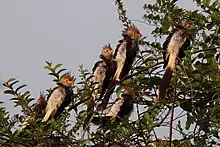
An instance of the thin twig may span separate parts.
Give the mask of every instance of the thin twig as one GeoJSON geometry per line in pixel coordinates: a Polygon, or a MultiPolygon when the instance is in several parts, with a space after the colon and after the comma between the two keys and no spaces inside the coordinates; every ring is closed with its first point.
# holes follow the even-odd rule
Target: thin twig
{"type": "Polygon", "coordinates": [[[171,147],[172,145],[172,132],[173,124],[174,110],[174,103],[173,101],[171,108],[171,112],[170,125],[170,134],[169,138],[170,144],[169,146],[171,147]]]}

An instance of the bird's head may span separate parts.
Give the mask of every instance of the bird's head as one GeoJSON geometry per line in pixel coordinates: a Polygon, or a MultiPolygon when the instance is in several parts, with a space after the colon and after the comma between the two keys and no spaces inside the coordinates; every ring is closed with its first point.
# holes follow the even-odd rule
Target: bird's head
{"type": "Polygon", "coordinates": [[[106,44],[103,48],[101,52],[101,56],[105,58],[106,59],[111,59],[113,56],[113,50],[110,45],[109,43],[107,46],[106,44]]]}
{"type": "Polygon", "coordinates": [[[126,28],[124,32],[123,33],[124,37],[126,35],[132,39],[138,39],[142,37],[142,35],[138,29],[134,26],[133,26],[126,28]]]}
{"type": "Polygon", "coordinates": [[[60,77],[59,82],[58,80],[58,84],[60,84],[66,87],[71,87],[74,83],[73,77],[71,76],[69,72],[67,73],[66,73],[60,77]]]}
{"type": "Polygon", "coordinates": [[[185,27],[183,28],[188,29],[192,27],[192,22],[182,22],[182,27],[185,27]]]}

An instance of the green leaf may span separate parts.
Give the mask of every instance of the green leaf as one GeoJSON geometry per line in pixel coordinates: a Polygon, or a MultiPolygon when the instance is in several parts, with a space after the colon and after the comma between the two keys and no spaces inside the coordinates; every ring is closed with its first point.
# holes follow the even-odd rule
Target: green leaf
{"type": "Polygon", "coordinates": [[[211,1],[212,0],[203,0],[203,4],[206,6],[209,6],[211,1]]]}
{"type": "Polygon", "coordinates": [[[119,98],[121,93],[121,91],[123,87],[124,86],[119,86],[116,90],[116,94],[118,99],[119,98]]]}
{"type": "Polygon", "coordinates": [[[4,94],[10,94],[14,95],[16,93],[11,90],[6,90],[5,89],[4,94]]]}
{"type": "Polygon", "coordinates": [[[161,5],[162,0],[156,0],[156,3],[159,5],[161,5]]]}
{"type": "Polygon", "coordinates": [[[64,65],[62,64],[58,64],[54,67],[54,71],[55,70],[61,67],[62,66],[64,65]]]}
{"type": "Polygon", "coordinates": [[[58,76],[61,72],[68,70],[66,69],[61,69],[58,71],[57,72],[58,76]]]}
{"type": "Polygon", "coordinates": [[[11,88],[13,88],[11,87],[20,81],[15,81],[9,84],[11,88]]]}
{"type": "Polygon", "coordinates": [[[23,85],[19,86],[17,89],[16,87],[15,93],[16,93],[22,88],[28,86],[26,85],[23,85]]]}
{"type": "Polygon", "coordinates": [[[11,82],[17,79],[13,78],[11,78],[7,80],[7,83],[11,82]]]}

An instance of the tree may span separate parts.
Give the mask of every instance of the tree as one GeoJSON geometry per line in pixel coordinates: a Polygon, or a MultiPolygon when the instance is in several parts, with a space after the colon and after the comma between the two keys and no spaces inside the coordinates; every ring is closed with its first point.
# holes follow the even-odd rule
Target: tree
{"type": "MultiPolygon", "coordinates": [[[[98,146],[180,146],[184,147],[199,146],[209,146],[220,145],[219,133],[220,125],[220,67],[215,58],[216,49],[219,49],[220,33],[219,29],[220,13],[220,2],[207,0],[192,0],[197,6],[197,10],[188,10],[176,5],[177,0],[157,0],[152,4],[144,4],[143,8],[146,12],[143,16],[142,22],[148,26],[152,26],[153,30],[151,34],[155,39],[155,41],[149,41],[146,37],[139,41],[140,50],[130,74],[120,80],[113,96],[115,99],[120,97],[122,87],[129,84],[137,86],[134,103],[135,108],[132,115],[138,117],[129,117],[129,114],[120,121],[110,121],[105,131],[99,129],[90,122],[85,138],[81,138],[83,124],[87,116],[86,107],[89,103],[88,96],[92,94],[92,87],[94,83],[90,83],[91,73],[82,66],[80,68],[80,80],[75,86],[74,98],[69,107],[61,117],[56,120],[52,119],[45,123],[40,123],[41,118],[32,119],[28,121],[29,125],[28,129],[21,129],[21,125],[27,117],[33,114],[31,107],[33,100],[29,91],[22,92],[22,88],[27,85],[18,86],[18,81],[12,77],[3,84],[6,87],[5,94],[11,94],[16,107],[21,106],[22,112],[11,117],[3,105],[0,109],[0,142],[1,146],[98,146]],[[166,99],[162,100],[157,100],[157,90],[164,72],[162,69],[163,64],[162,53],[162,43],[173,27],[183,21],[188,21],[192,23],[194,28],[191,33],[193,40],[189,50],[185,51],[186,56],[182,60],[176,67],[173,73],[169,87],[166,95],[166,99]],[[154,129],[165,127],[171,128],[167,133],[168,138],[161,138],[157,136],[161,133],[154,129]],[[172,139],[173,130],[182,137],[176,139],[172,139]],[[181,114],[175,117],[174,113],[181,109],[181,114]],[[174,124],[174,120],[179,123],[174,124]],[[181,120],[186,119],[186,122],[181,120]]],[[[54,76],[54,81],[57,81],[64,70],[61,64],[54,65],[48,61],[45,69],[49,70],[49,75],[54,76]]],[[[122,0],[116,0],[116,5],[118,9],[119,18],[125,26],[131,23],[126,14],[122,0]]],[[[47,89],[47,94],[51,94],[51,89],[47,89]]]]}

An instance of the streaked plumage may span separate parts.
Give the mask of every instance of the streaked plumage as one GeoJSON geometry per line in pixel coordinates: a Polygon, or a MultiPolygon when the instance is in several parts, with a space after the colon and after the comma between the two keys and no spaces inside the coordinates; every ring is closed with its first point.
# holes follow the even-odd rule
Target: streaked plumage
{"type": "Polygon", "coordinates": [[[138,40],[142,35],[136,27],[128,27],[123,34],[123,40],[120,40],[115,51],[114,55],[114,59],[118,59],[116,60],[117,64],[117,68],[121,68],[122,61],[121,63],[121,60],[124,60],[125,60],[124,63],[122,70],[116,70],[121,73],[117,73],[116,71],[115,75],[118,75],[112,80],[117,80],[121,79],[128,74],[135,59],[138,51],[138,40]],[[123,46],[125,45],[126,47],[126,54],[120,55],[118,55],[124,52],[120,50],[124,48],[123,46]],[[126,41],[126,45],[125,43],[126,41]],[[121,59],[120,61],[120,57],[121,59]],[[119,74],[119,78],[118,76],[119,74]]]}
{"type": "Polygon", "coordinates": [[[54,116],[55,120],[56,119],[61,116],[61,115],[67,106],[71,105],[70,104],[73,100],[74,99],[73,90],[72,88],[67,88],[66,91],[66,95],[64,100],[60,106],[57,110],[54,116]]]}
{"type": "Polygon", "coordinates": [[[47,103],[46,109],[46,113],[42,121],[43,122],[47,121],[50,117],[54,117],[57,112],[57,111],[64,101],[65,101],[66,97],[66,93],[68,89],[72,87],[74,80],[73,82],[73,78],[69,75],[71,74],[67,73],[62,76],[61,77],[58,82],[58,87],[54,89],[54,90],[50,96],[47,103]]]}
{"type": "Polygon", "coordinates": [[[47,104],[47,102],[46,102],[44,94],[41,92],[40,95],[40,97],[37,101],[33,106],[34,117],[37,118],[39,117],[37,116],[41,116],[44,115],[46,106],[47,104]]]}
{"type": "Polygon", "coordinates": [[[45,99],[45,97],[43,93],[41,91],[39,99],[31,106],[32,113],[28,114],[30,115],[26,117],[24,122],[22,123],[20,131],[21,130],[26,129],[30,129],[31,125],[28,123],[31,122],[35,121],[39,118],[43,117],[44,113],[45,115],[45,110],[47,103],[45,99]]]}
{"type": "Polygon", "coordinates": [[[93,92],[92,94],[92,98],[87,108],[87,118],[86,118],[83,126],[83,130],[85,130],[90,120],[93,115],[95,104],[95,100],[98,94],[100,94],[100,97],[102,97],[109,85],[110,80],[111,76],[112,68],[113,50],[110,45],[109,43],[108,45],[104,46],[101,52],[100,56],[100,60],[97,62],[95,64],[92,70],[93,71],[93,75],[92,82],[94,84],[92,87],[93,92]]]}
{"type": "Polygon", "coordinates": [[[114,69],[115,73],[113,73],[112,78],[111,84],[110,84],[101,104],[99,105],[99,109],[103,111],[106,107],[108,103],[110,97],[114,91],[116,85],[119,80],[123,78],[128,74],[135,59],[138,51],[138,40],[142,35],[136,27],[129,27],[122,33],[123,39],[119,41],[119,43],[116,48],[114,55],[114,60],[116,63],[116,69],[114,69]]]}
{"type": "Polygon", "coordinates": [[[100,59],[98,62],[96,62],[92,70],[93,72],[93,76],[92,81],[94,84],[93,88],[94,92],[92,94],[92,98],[95,99],[97,95],[97,94],[101,93],[102,94],[105,92],[106,88],[109,83],[106,82],[110,81],[109,77],[107,72],[110,70],[111,66],[110,64],[111,64],[113,56],[113,50],[110,45],[109,43],[108,45],[104,46],[101,52],[100,59]]]}
{"type": "Polygon", "coordinates": [[[105,126],[107,122],[116,120],[117,121],[121,121],[126,115],[130,115],[133,109],[133,104],[136,97],[135,92],[135,87],[130,85],[126,85],[125,87],[124,85],[123,91],[121,95],[120,99],[116,100],[114,104],[109,108],[105,109],[101,115],[99,116],[94,117],[92,121],[93,123],[98,125],[100,124],[104,126],[105,126]]]}
{"type": "Polygon", "coordinates": [[[184,50],[188,49],[188,48],[190,45],[190,40],[188,36],[187,35],[187,30],[190,26],[191,28],[191,23],[184,23],[183,25],[178,27],[172,31],[172,32],[167,38],[163,45],[164,53],[163,52],[164,64],[165,72],[161,83],[160,85],[158,98],[161,99],[165,98],[166,92],[166,90],[169,85],[170,80],[172,75],[173,70],[175,66],[178,57],[180,59],[184,57],[184,50]]]}

